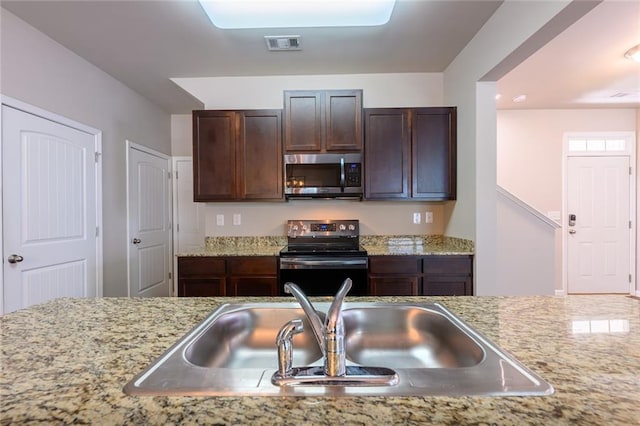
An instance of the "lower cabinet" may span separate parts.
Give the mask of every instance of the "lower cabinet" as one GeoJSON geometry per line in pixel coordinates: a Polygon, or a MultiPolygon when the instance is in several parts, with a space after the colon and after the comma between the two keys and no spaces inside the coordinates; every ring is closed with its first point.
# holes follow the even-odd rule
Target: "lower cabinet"
{"type": "Polygon", "coordinates": [[[191,297],[240,296],[278,296],[277,257],[273,256],[248,256],[246,257],[178,257],[178,296],[191,297]]]}
{"type": "Polygon", "coordinates": [[[473,289],[473,257],[465,255],[431,255],[427,256],[369,256],[369,294],[373,296],[410,296],[427,295],[432,296],[473,295],[473,289]]]}
{"type": "MultiPolygon", "coordinates": [[[[436,296],[473,295],[473,255],[445,255],[411,256],[398,256],[369,256],[368,285],[368,294],[372,296],[419,296],[423,295],[436,296]]],[[[178,257],[178,296],[189,297],[243,296],[279,296],[277,256],[222,256],[220,257],[178,257]]]]}

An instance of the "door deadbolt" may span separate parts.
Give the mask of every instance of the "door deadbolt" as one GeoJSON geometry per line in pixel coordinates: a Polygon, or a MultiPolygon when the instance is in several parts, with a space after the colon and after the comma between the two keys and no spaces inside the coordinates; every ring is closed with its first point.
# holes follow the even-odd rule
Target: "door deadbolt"
{"type": "Polygon", "coordinates": [[[13,264],[18,263],[23,261],[25,259],[21,256],[16,254],[12,254],[7,258],[8,263],[13,264]]]}
{"type": "Polygon", "coordinates": [[[133,244],[140,244],[141,242],[141,240],[137,238],[134,238],[132,241],[133,244]]]}

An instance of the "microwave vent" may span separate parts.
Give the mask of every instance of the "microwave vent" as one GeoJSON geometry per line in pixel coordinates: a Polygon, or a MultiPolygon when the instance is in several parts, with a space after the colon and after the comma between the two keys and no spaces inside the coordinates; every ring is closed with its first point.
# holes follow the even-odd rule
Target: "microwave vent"
{"type": "Polygon", "coordinates": [[[265,36],[265,40],[269,51],[282,51],[301,50],[300,43],[300,35],[290,35],[288,36],[265,36]]]}

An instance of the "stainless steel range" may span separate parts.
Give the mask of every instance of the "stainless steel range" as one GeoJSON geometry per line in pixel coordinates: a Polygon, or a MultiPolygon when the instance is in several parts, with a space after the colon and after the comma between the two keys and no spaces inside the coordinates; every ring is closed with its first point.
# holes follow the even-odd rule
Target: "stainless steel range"
{"type": "Polygon", "coordinates": [[[292,282],[298,285],[308,296],[334,296],[345,278],[351,278],[353,285],[349,295],[367,295],[367,271],[368,263],[367,252],[359,245],[359,220],[288,220],[287,225],[287,235],[288,245],[280,251],[279,264],[280,287],[281,291],[286,282],[292,282]]]}

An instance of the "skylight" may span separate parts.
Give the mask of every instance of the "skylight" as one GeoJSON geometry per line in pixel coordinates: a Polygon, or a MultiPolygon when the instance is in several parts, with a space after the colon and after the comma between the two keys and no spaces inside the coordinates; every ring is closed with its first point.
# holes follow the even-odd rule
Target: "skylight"
{"type": "Polygon", "coordinates": [[[274,28],[328,27],[373,26],[382,25],[388,22],[395,5],[395,0],[199,0],[204,10],[213,24],[217,27],[223,29],[274,28]]]}

